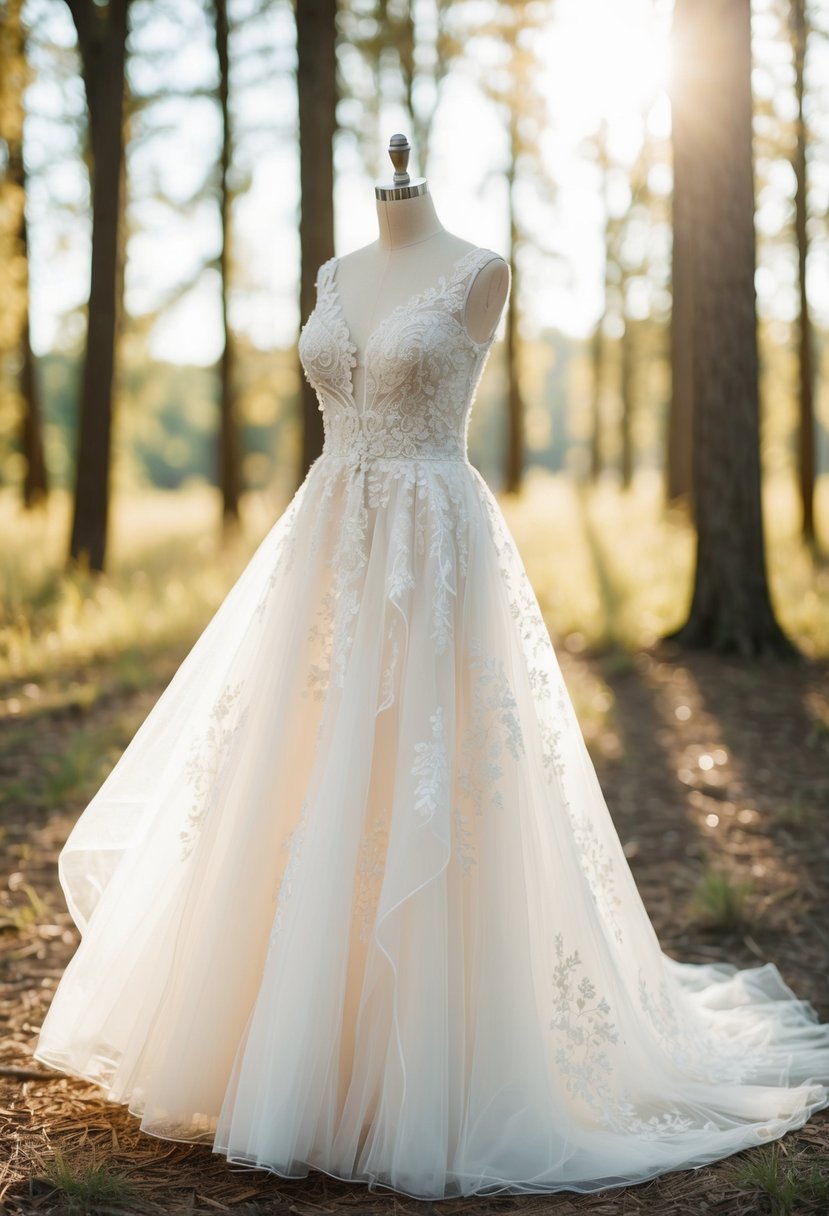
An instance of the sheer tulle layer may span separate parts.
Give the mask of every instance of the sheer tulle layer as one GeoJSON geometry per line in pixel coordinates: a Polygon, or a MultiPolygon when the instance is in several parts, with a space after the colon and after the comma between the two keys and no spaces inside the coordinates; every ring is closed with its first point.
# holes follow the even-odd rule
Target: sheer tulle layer
{"type": "Polygon", "coordinates": [[[691,1167],[782,1135],[829,1101],[829,1031],[769,966],[748,970],[679,964],[662,954],[619,845],[530,584],[496,502],[477,471],[464,460],[375,460],[358,465],[327,454],[317,461],[74,829],[60,857],[60,878],[83,939],[57,990],[34,1053],[40,1061],[100,1083],[111,1100],[128,1104],[149,1134],[208,1143],[235,1162],[300,1176],[312,1168],[427,1198],[495,1191],[591,1190],[691,1167]]]}

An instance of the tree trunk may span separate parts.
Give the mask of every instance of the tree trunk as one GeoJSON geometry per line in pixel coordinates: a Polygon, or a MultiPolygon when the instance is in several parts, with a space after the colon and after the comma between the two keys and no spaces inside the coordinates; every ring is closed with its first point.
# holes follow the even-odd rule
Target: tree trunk
{"type": "Polygon", "coordinates": [[[624,318],[624,331],[621,338],[621,359],[620,390],[622,411],[621,416],[621,476],[623,488],[629,489],[633,479],[633,418],[635,406],[633,377],[635,360],[634,343],[630,319],[624,318]]]}
{"type": "Polygon", "coordinates": [[[604,469],[604,458],[602,404],[605,374],[605,354],[604,325],[609,294],[610,245],[611,231],[608,191],[609,179],[609,159],[607,149],[607,122],[602,120],[596,143],[598,168],[601,176],[601,190],[604,223],[603,242],[603,286],[604,290],[602,311],[597,321],[591,340],[592,394],[590,424],[590,477],[593,482],[597,481],[604,469]]]}
{"type": "Polygon", "coordinates": [[[665,490],[669,502],[692,499],[693,461],[692,425],[694,393],[693,376],[693,307],[691,297],[692,259],[686,218],[680,215],[682,204],[675,191],[673,205],[672,300],[670,325],[671,369],[671,387],[667,424],[665,490]]]}
{"type": "MultiPolygon", "coordinates": [[[[316,270],[334,253],[333,164],[333,140],[336,127],[336,0],[304,0],[296,5],[298,97],[301,195],[299,229],[301,258],[300,318],[302,325],[314,307],[316,270]]],[[[299,476],[301,480],[321,450],[323,442],[323,422],[316,394],[300,370],[302,421],[302,444],[299,476]]]]}
{"type": "Polygon", "coordinates": [[[815,419],[813,398],[814,368],[812,346],[812,329],[806,279],[809,245],[807,227],[807,132],[804,111],[804,73],[807,42],[806,0],[792,0],[791,19],[795,72],[795,84],[798,109],[793,166],[796,182],[795,207],[795,228],[798,257],[799,285],[799,417],[798,440],[798,475],[802,512],[802,530],[804,538],[811,545],[815,539],[814,498],[816,463],[815,419]]]}
{"type": "Polygon", "coordinates": [[[590,343],[592,373],[591,382],[592,389],[591,398],[590,427],[590,458],[589,467],[590,479],[595,482],[601,474],[603,466],[602,425],[602,411],[601,407],[603,383],[604,353],[603,317],[600,317],[595,326],[590,343]]]}
{"type": "Polygon", "coordinates": [[[219,432],[218,477],[222,500],[222,528],[225,535],[233,531],[239,520],[239,504],[241,488],[239,427],[237,418],[234,376],[234,348],[228,313],[229,284],[232,271],[232,237],[231,196],[228,180],[233,150],[231,118],[229,106],[229,32],[227,0],[215,0],[215,42],[219,72],[218,93],[222,126],[220,161],[219,199],[221,228],[220,281],[223,346],[219,362],[219,432]]]}
{"type": "MultiPolygon", "coordinates": [[[[43,446],[41,397],[30,336],[29,255],[28,231],[25,205],[27,188],[23,143],[24,133],[22,88],[14,97],[14,117],[7,139],[7,174],[9,182],[18,188],[22,200],[16,250],[22,259],[24,277],[21,285],[25,296],[19,341],[20,359],[19,389],[23,405],[21,432],[21,448],[25,463],[23,487],[23,503],[28,510],[44,502],[48,493],[48,479],[43,446]]],[[[5,19],[15,52],[24,62],[26,53],[21,0],[11,0],[5,19]]]]}
{"type": "Polygon", "coordinates": [[[770,600],[766,576],[761,496],[755,266],[754,196],[753,192],[750,0],[713,0],[702,7],[693,0],[677,0],[677,10],[684,9],[686,41],[678,50],[687,89],[683,96],[691,173],[686,184],[694,248],[693,269],[694,488],[697,530],[697,552],[693,597],[688,620],[675,636],[682,644],[748,655],[764,653],[793,654],[794,649],[777,624],[770,600]]]}
{"type": "Polygon", "coordinates": [[[672,304],[670,324],[671,362],[671,391],[667,422],[665,488],[667,501],[690,500],[692,493],[692,424],[694,395],[693,374],[693,317],[692,284],[693,255],[688,196],[692,167],[689,162],[691,136],[685,126],[693,114],[693,99],[687,95],[690,83],[682,69],[681,56],[684,52],[689,8],[685,4],[675,4],[673,20],[673,39],[678,52],[672,87],[673,182],[672,205],[672,271],[671,276],[672,304]]]}
{"type": "Polygon", "coordinates": [[[48,475],[44,451],[40,387],[38,381],[36,364],[31,344],[28,299],[21,337],[21,355],[20,388],[24,408],[21,438],[21,446],[25,461],[25,469],[23,487],[23,504],[28,509],[42,505],[48,496],[48,475]]]}
{"type": "Polygon", "coordinates": [[[119,318],[119,222],[122,212],[120,196],[123,178],[123,109],[128,0],[110,0],[105,12],[92,0],[67,0],[77,29],[87,100],[92,161],[92,250],[87,332],[82,378],[76,472],[75,502],[70,544],[70,558],[86,560],[91,570],[103,570],[107,543],[115,349],[119,318]]]}
{"type": "Polygon", "coordinates": [[[523,402],[520,378],[520,346],[518,328],[519,273],[517,263],[518,231],[514,207],[515,161],[512,156],[507,177],[510,235],[509,253],[511,277],[511,300],[507,311],[505,337],[508,386],[506,428],[506,449],[504,483],[504,492],[517,493],[521,487],[524,461],[523,402]]]}

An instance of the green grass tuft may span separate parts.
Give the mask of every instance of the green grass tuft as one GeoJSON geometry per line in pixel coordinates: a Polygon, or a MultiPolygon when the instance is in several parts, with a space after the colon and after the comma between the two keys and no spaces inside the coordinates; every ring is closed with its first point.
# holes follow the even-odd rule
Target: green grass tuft
{"type": "Polygon", "coordinates": [[[126,1204],[136,1198],[137,1189],[123,1174],[94,1163],[72,1165],[59,1148],[46,1165],[43,1176],[51,1185],[62,1192],[68,1199],[70,1213],[93,1212],[96,1205],[126,1204]]]}
{"type": "Polygon", "coordinates": [[[25,898],[24,902],[16,902],[0,908],[0,930],[10,929],[20,934],[28,932],[51,917],[51,909],[31,884],[24,882],[14,887],[14,892],[22,892],[25,898]]]}
{"type": "Polygon", "coordinates": [[[824,1212],[829,1204],[829,1158],[822,1156],[818,1158],[801,1156],[795,1157],[785,1155],[778,1144],[770,1148],[753,1152],[748,1159],[735,1163],[727,1172],[728,1179],[736,1189],[759,1193],[765,1206],[757,1211],[769,1212],[772,1216],[786,1216],[790,1213],[803,1211],[824,1212]]]}
{"type": "Polygon", "coordinates": [[[694,919],[699,923],[713,929],[727,931],[746,926],[751,921],[751,884],[736,879],[726,871],[710,867],[701,876],[691,898],[691,912],[694,919]]]}

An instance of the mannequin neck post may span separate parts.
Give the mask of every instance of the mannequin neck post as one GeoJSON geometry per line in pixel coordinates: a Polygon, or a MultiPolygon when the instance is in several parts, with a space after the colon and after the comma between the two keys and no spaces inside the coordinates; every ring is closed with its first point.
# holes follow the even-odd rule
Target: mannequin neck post
{"type": "Polygon", "coordinates": [[[380,247],[386,250],[390,250],[417,243],[444,231],[443,226],[438,218],[431,196],[428,192],[408,199],[388,200],[376,199],[380,247]]]}

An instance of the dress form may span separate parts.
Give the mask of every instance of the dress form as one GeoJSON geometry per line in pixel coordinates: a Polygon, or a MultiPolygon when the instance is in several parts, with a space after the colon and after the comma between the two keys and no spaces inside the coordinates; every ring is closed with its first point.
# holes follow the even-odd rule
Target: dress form
{"type": "MultiPolygon", "coordinates": [[[[379,323],[396,308],[428,288],[436,285],[460,257],[476,247],[446,230],[439,219],[425,179],[420,179],[410,187],[398,188],[401,177],[409,181],[405,168],[409,147],[403,136],[393,136],[389,150],[396,165],[403,165],[404,172],[396,174],[394,183],[378,184],[374,193],[379,228],[377,240],[338,259],[336,274],[338,296],[348,324],[350,336],[357,349],[353,377],[356,401],[362,401],[364,382],[364,353],[366,344],[379,323]]],[[[509,286],[509,268],[504,258],[495,258],[479,269],[470,287],[464,319],[471,338],[481,342],[491,335],[501,315],[509,286]]]]}

